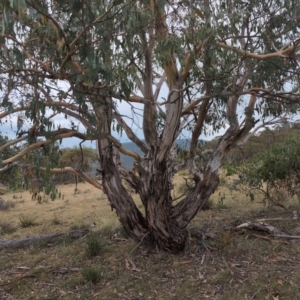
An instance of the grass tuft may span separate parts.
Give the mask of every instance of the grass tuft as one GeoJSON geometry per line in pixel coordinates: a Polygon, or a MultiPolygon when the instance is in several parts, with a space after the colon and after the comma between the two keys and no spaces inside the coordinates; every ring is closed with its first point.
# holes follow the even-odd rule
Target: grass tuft
{"type": "Polygon", "coordinates": [[[55,213],[54,216],[52,220],[52,224],[55,225],[60,225],[63,223],[61,221],[55,213]]]}
{"type": "Polygon", "coordinates": [[[202,208],[202,210],[209,210],[213,208],[214,204],[212,200],[210,199],[208,199],[205,203],[202,208]]]}
{"type": "Polygon", "coordinates": [[[93,283],[91,284],[96,284],[101,278],[101,269],[98,267],[88,267],[82,270],[82,272],[83,278],[88,282],[93,283]]]}
{"type": "Polygon", "coordinates": [[[73,230],[89,229],[90,229],[91,226],[88,224],[84,222],[79,221],[78,223],[75,223],[71,225],[70,229],[73,230]]]}
{"type": "Polygon", "coordinates": [[[36,220],[37,219],[29,215],[22,215],[19,217],[19,221],[22,228],[26,228],[37,225],[36,220]]]}
{"type": "Polygon", "coordinates": [[[88,236],[86,241],[87,245],[86,250],[87,254],[89,257],[93,257],[99,255],[103,250],[105,246],[105,244],[101,235],[97,234],[96,235],[92,235],[88,236]]]}

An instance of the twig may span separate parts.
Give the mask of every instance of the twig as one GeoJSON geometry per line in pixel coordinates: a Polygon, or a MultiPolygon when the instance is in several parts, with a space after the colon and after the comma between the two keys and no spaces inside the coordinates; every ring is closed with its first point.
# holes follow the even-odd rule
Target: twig
{"type": "Polygon", "coordinates": [[[205,260],[205,254],[203,254],[201,261],[200,265],[201,264],[203,264],[205,260]]]}
{"type": "Polygon", "coordinates": [[[260,289],[255,292],[249,300],[253,300],[257,294],[261,291],[262,287],[260,289]]]}
{"type": "Polygon", "coordinates": [[[148,231],[142,238],[140,242],[127,254],[129,255],[140,246],[144,239],[148,234],[148,231]]]}
{"type": "Polygon", "coordinates": [[[231,274],[232,276],[234,273],[229,267],[226,261],[225,260],[224,256],[222,256],[222,259],[226,267],[231,274]]]}
{"type": "Polygon", "coordinates": [[[295,239],[300,239],[300,236],[285,235],[284,234],[280,235],[275,234],[272,236],[280,238],[295,239]]]}
{"type": "Polygon", "coordinates": [[[267,218],[263,219],[259,219],[255,220],[258,222],[273,221],[279,221],[290,220],[288,221],[293,220],[298,221],[297,219],[289,218],[267,218]]]}
{"type": "Polygon", "coordinates": [[[156,242],[156,250],[159,257],[160,259],[161,257],[159,250],[158,244],[156,242]]]}

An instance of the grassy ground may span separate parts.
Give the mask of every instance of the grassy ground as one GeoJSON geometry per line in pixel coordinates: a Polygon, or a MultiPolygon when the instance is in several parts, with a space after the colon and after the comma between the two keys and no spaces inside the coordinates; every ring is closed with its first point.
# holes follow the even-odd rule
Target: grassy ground
{"type": "MultiPolygon", "coordinates": [[[[259,204],[251,202],[242,195],[235,192],[231,193],[226,187],[222,186],[212,197],[213,208],[199,213],[191,224],[191,228],[200,229],[204,238],[191,238],[184,252],[176,256],[154,248],[146,244],[139,245],[127,238],[105,197],[101,192],[88,185],[79,184],[78,193],[74,196],[74,186],[60,186],[65,198],[52,201],[47,199],[41,204],[37,204],[28,193],[5,194],[2,198],[13,201],[15,206],[5,211],[0,211],[0,238],[9,239],[87,227],[93,230],[91,234],[78,240],[62,239],[56,243],[15,250],[8,249],[0,251],[0,299],[129,299],[133,300],[144,299],[269,299],[300,299],[300,244],[284,240],[270,239],[262,233],[246,231],[236,231],[234,226],[249,220],[261,218],[291,217],[293,210],[298,210],[297,202],[291,204],[289,209],[266,208],[259,204]],[[20,222],[25,219],[31,220],[31,226],[22,229],[20,222]]],[[[269,222],[283,229],[299,227],[298,220],[269,222]]],[[[180,186],[181,178],[176,178],[175,185],[180,186]]]]}

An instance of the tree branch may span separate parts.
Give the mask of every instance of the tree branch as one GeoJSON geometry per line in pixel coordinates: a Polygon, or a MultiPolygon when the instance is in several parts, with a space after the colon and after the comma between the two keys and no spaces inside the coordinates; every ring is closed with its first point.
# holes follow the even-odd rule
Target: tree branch
{"type": "Polygon", "coordinates": [[[185,60],[185,63],[183,68],[181,72],[181,79],[180,79],[182,83],[184,82],[189,73],[191,61],[193,57],[193,55],[198,54],[202,49],[204,45],[208,40],[210,38],[208,38],[206,39],[200,43],[198,45],[195,49],[195,50],[190,52],[187,56],[185,60]]]}
{"type": "MultiPolygon", "coordinates": [[[[87,136],[79,132],[74,130],[64,129],[60,129],[60,130],[50,133],[56,135],[51,138],[43,141],[40,141],[30,145],[12,157],[2,161],[2,165],[6,165],[16,161],[23,157],[24,156],[31,151],[50,144],[57,140],[66,138],[75,137],[85,140],[94,140],[98,137],[94,137],[92,138],[87,136]]],[[[50,132],[42,134],[45,136],[47,134],[51,134],[49,133],[50,132]]]]}
{"type": "Polygon", "coordinates": [[[2,146],[0,148],[0,153],[4,151],[7,148],[18,143],[27,139],[29,137],[27,136],[22,136],[24,137],[20,137],[14,140],[8,142],[2,146]]]}
{"type": "Polygon", "coordinates": [[[192,136],[190,148],[190,153],[193,154],[194,154],[198,144],[198,140],[201,133],[205,118],[210,107],[211,103],[209,99],[205,99],[203,102],[199,111],[197,120],[196,124],[192,133],[192,136]]]}
{"type": "Polygon", "coordinates": [[[166,79],[165,73],[163,73],[163,74],[160,79],[160,80],[157,85],[156,88],[155,92],[154,93],[154,102],[156,102],[158,98],[161,88],[166,79]]]}
{"type": "Polygon", "coordinates": [[[125,131],[129,139],[133,142],[145,153],[149,152],[148,151],[148,149],[144,143],[138,138],[127,124],[119,114],[115,113],[113,113],[113,119],[114,117],[117,121],[125,131]]]}
{"type": "Polygon", "coordinates": [[[95,132],[95,128],[93,127],[91,123],[82,116],[68,109],[65,108],[61,110],[60,113],[64,113],[69,116],[70,116],[80,121],[86,129],[89,129],[90,131],[95,132]]]}
{"type": "Polygon", "coordinates": [[[238,96],[250,94],[257,94],[257,96],[262,96],[266,94],[271,94],[271,90],[269,89],[260,88],[254,87],[256,88],[251,88],[243,91],[237,92],[229,92],[215,93],[203,96],[195,100],[187,105],[182,111],[182,115],[184,115],[190,113],[190,111],[194,109],[196,105],[197,105],[201,102],[207,99],[217,98],[224,97],[238,96]]]}
{"type": "Polygon", "coordinates": [[[265,126],[273,125],[286,122],[287,120],[288,119],[284,116],[283,116],[279,118],[275,118],[269,121],[265,122],[258,126],[256,126],[254,130],[250,132],[239,141],[237,145],[240,146],[241,146],[244,144],[262,128],[267,127],[265,126]]]}
{"type": "Polygon", "coordinates": [[[143,130],[145,139],[148,144],[154,144],[157,139],[157,131],[155,125],[155,107],[153,104],[154,102],[152,86],[153,82],[152,72],[153,74],[152,59],[152,49],[148,46],[145,50],[145,69],[144,84],[144,88],[145,98],[150,99],[150,103],[145,104],[143,114],[143,130]]]}
{"type": "Polygon", "coordinates": [[[289,54],[299,47],[299,42],[295,45],[291,46],[292,45],[288,44],[282,47],[279,51],[271,53],[263,54],[259,54],[248,52],[245,51],[234,46],[232,46],[220,41],[216,41],[216,45],[220,46],[221,48],[231,50],[236,53],[244,57],[245,58],[252,58],[258,60],[266,60],[272,58],[282,57],[284,58],[289,57],[289,54]]]}
{"type": "MultiPolygon", "coordinates": [[[[97,181],[80,170],[75,170],[74,168],[70,167],[66,167],[61,169],[60,168],[56,168],[50,169],[50,172],[54,174],[71,173],[77,176],[86,181],[95,187],[99,189],[103,190],[103,188],[101,184],[97,181]]],[[[42,170],[46,170],[46,168],[39,168],[42,170]]]]}

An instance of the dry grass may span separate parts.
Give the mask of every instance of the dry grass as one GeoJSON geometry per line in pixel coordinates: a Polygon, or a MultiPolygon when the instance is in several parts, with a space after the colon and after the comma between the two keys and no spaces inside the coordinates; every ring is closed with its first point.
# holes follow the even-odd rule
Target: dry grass
{"type": "MultiPolygon", "coordinates": [[[[298,283],[300,276],[299,260],[300,252],[300,244],[279,240],[267,240],[263,234],[244,231],[234,231],[234,226],[251,219],[267,217],[288,217],[294,209],[299,209],[295,205],[286,211],[275,208],[267,209],[256,203],[251,202],[236,192],[231,193],[225,183],[212,197],[213,209],[199,213],[190,226],[199,229],[204,233],[209,233],[210,239],[191,238],[184,253],[175,255],[154,249],[148,244],[138,245],[134,241],[127,239],[116,217],[101,192],[89,186],[81,184],[77,187],[81,192],[74,195],[74,186],[60,186],[64,199],[38,204],[31,200],[31,195],[22,192],[23,203],[18,203],[10,210],[0,212],[1,224],[8,224],[17,230],[13,232],[2,232],[1,238],[13,238],[69,230],[73,226],[89,226],[105,245],[96,256],[88,255],[89,236],[75,241],[65,239],[50,245],[42,245],[25,249],[0,251],[0,299],[140,299],[217,299],[249,299],[300,299],[300,287],[298,283]],[[31,214],[39,225],[22,229],[19,224],[20,215],[31,214]],[[225,195],[223,207],[219,207],[220,195],[225,195]]],[[[297,221],[283,221],[273,225],[286,229],[297,226],[297,221]]],[[[178,176],[174,182],[176,189],[183,180],[178,176]]],[[[13,198],[13,194],[2,197],[7,199],[13,198]]]]}
{"type": "MultiPolygon", "coordinates": [[[[58,231],[66,231],[70,230],[72,226],[77,228],[93,226],[96,230],[100,230],[104,227],[109,227],[114,228],[120,226],[114,212],[112,212],[107,200],[101,191],[87,184],[79,183],[78,190],[74,196],[75,189],[75,185],[64,185],[59,187],[59,191],[63,193],[63,199],[58,199],[51,201],[47,196],[43,196],[43,200],[41,204],[31,199],[31,194],[27,192],[8,194],[2,196],[5,200],[22,199],[19,202],[15,200],[16,204],[14,208],[4,212],[0,212],[2,222],[8,222],[13,226],[20,227],[20,217],[27,215],[32,216],[39,225],[31,227],[26,231],[26,235],[32,235],[45,234],[58,231]]],[[[5,238],[14,238],[23,236],[25,232],[22,229],[5,238]]]]}

